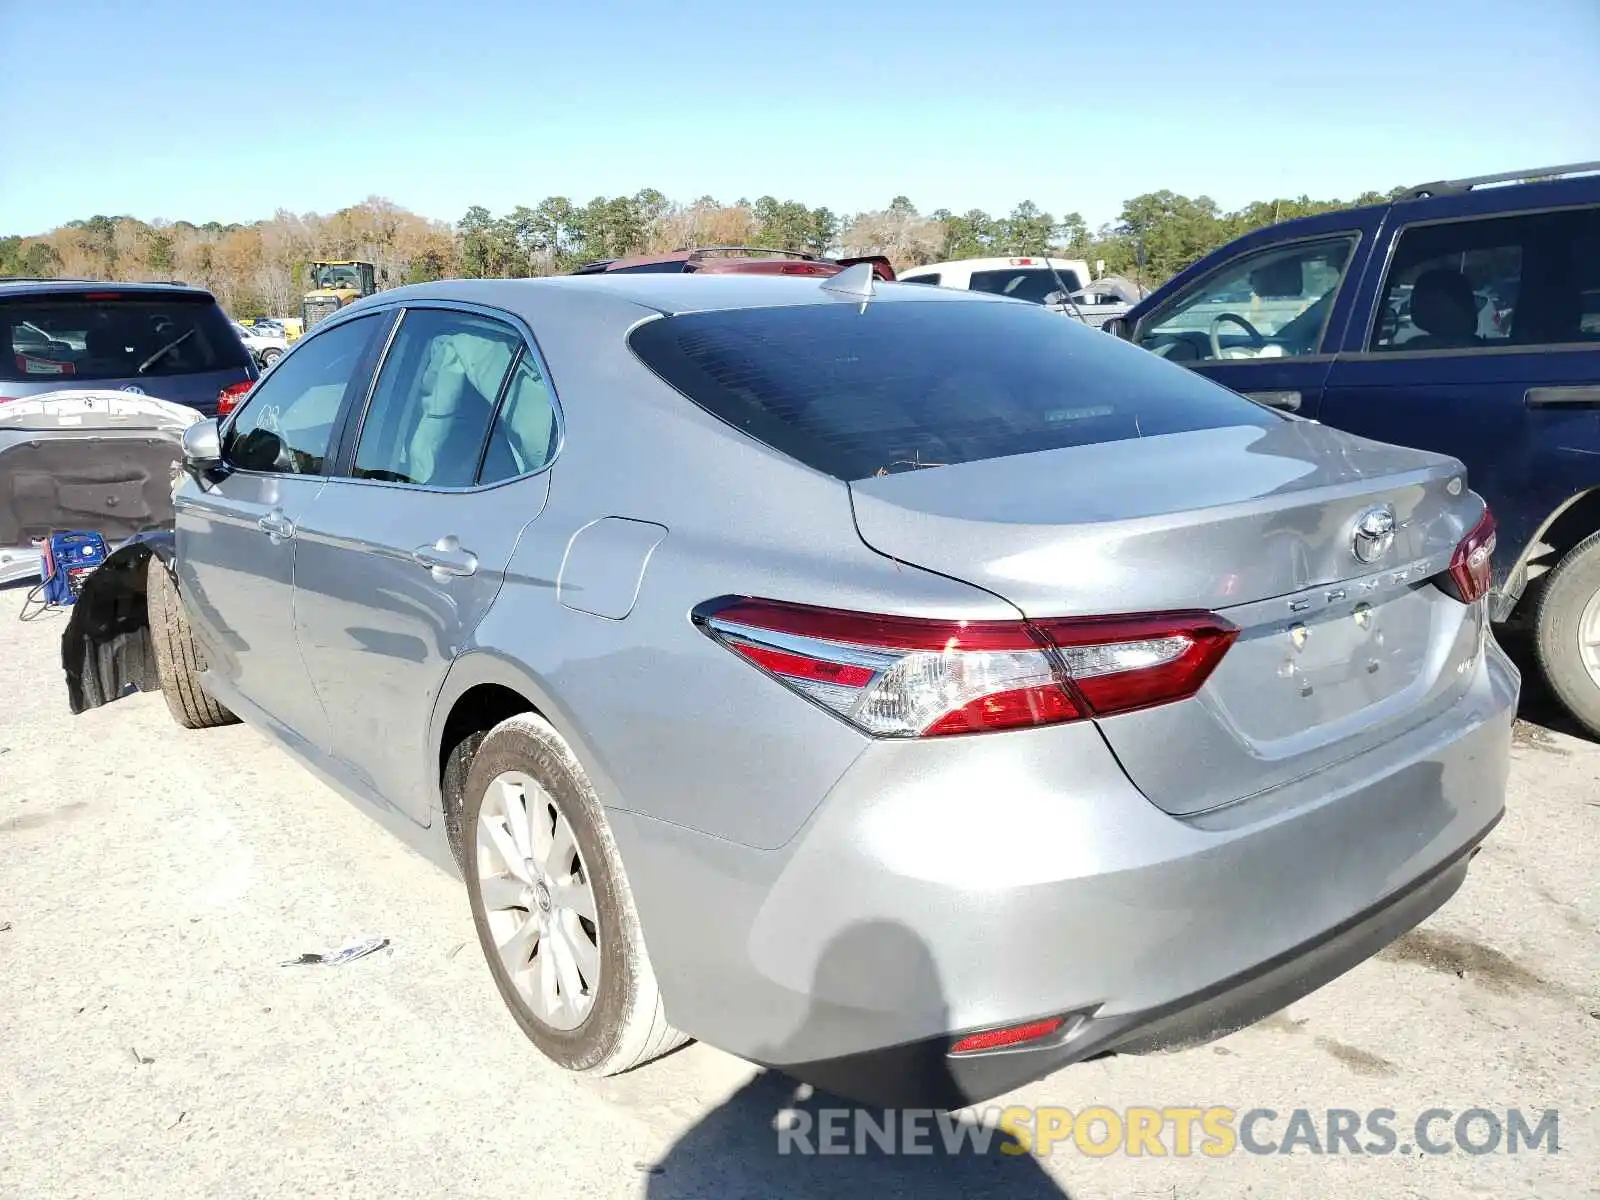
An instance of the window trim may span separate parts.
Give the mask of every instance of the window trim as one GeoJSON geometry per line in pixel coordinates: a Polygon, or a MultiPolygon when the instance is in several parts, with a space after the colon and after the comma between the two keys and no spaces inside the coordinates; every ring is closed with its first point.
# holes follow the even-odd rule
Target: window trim
{"type": "Polygon", "coordinates": [[[1396,359],[1515,352],[1529,353],[1555,350],[1596,349],[1596,342],[1543,343],[1508,347],[1474,347],[1415,351],[1393,350],[1376,351],[1371,348],[1382,300],[1392,273],[1394,260],[1403,237],[1414,229],[1465,223],[1481,223],[1551,215],[1566,212],[1600,211],[1600,205],[1591,201],[1494,212],[1474,212],[1444,217],[1423,218],[1397,225],[1389,237],[1381,272],[1372,295],[1369,312],[1358,343],[1359,348],[1340,355],[1343,360],[1396,359]]]}
{"type": "Polygon", "coordinates": [[[1191,369],[1223,363],[1234,366],[1298,363],[1331,360],[1339,351],[1325,348],[1333,317],[1355,270],[1367,229],[1356,226],[1276,241],[1267,241],[1226,259],[1140,319],[1132,331],[1129,342],[1141,349],[1145,349],[1141,338],[1154,317],[1172,308],[1198,291],[1222,272],[1248,257],[1285,248],[1351,238],[1350,258],[1331,294],[1328,319],[1320,333],[1313,354],[1267,358],[1237,359],[1203,359],[1192,364],[1185,362],[1174,363],[1191,369]]]}
{"type": "MultiPolygon", "coordinates": [[[[323,457],[321,470],[312,475],[293,472],[261,471],[240,467],[224,459],[223,465],[229,474],[239,474],[254,478],[330,478],[330,464],[336,463],[343,449],[342,437],[350,412],[355,407],[350,386],[356,381],[354,375],[346,387],[334,419],[327,451],[323,457]]],[[[258,397],[261,384],[269,380],[283,362],[290,358],[290,353],[284,353],[270,370],[258,378],[246,402],[233,410],[218,424],[219,444],[224,444],[232,428],[258,397]]],[[[364,310],[320,323],[315,332],[302,337],[290,348],[296,352],[320,337],[375,314],[373,309],[364,310]]],[[[369,394],[376,376],[376,363],[372,361],[374,344],[378,341],[376,328],[358,360],[356,374],[367,371],[366,394],[369,394]]]]}
{"type": "Polygon", "coordinates": [[[422,298],[384,304],[380,311],[398,311],[400,315],[395,321],[371,374],[366,392],[359,405],[359,415],[352,415],[348,441],[341,441],[333,469],[325,475],[330,482],[440,494],[466,494],[490,491],[544,474],[556,463],[565,447],[566,425],[556,386],[546,358],[526,321],[508,310],[463,300],[422,298]],[[554,426],[551,449],[544,464],[537,469],[490,483],[475,482],[469,485],[449,487],[354,477],[349,473],[381,372],[408,311],[416,309],[433,309],[466,313],[507,324],[522,340],[522,346],[514,353],[496,396],[487,431],[479,448],[475,477],[481,474],[489,440],[499,417],[513,370],[529,353],[541,371],[551,398],[554,426]]]}

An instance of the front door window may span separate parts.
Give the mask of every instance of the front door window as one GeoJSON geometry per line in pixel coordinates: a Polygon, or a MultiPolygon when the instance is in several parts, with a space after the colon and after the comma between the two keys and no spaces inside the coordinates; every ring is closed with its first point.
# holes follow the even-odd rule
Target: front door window
{"type": "Polygon", "coordinates": [[[1145,319],[1135,337],[1138,344],[1173,361],[1187,362],[1295,358],[1318,354],[1337,291],[1351,260],[1357,238],[1352,234],[1273,247],[1242,256],[1220,268],[1145,319]]]}

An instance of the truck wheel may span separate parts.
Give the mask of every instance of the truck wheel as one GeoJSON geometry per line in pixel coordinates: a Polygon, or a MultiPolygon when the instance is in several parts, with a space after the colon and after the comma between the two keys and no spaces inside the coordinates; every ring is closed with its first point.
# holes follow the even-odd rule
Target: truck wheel
{"type": "Polygon", "coordinates": [[[238,718],[204,691],[199,678],[206,666],[203,657],[191,634],[176,586],[165,563],[152,555],[147,566],[147,614],[154,657],[163,696],[173,719],[183,728],[198,729],[236,723],[238,718]]]}
{"type": "Polygon", "coordinates": [[[493,980],[519,1026],[543,1054],[568,1071],[614,1075],[668,1052],[686,1039],[667,1022],[628,881],[596,792],[563,738],[542,718],[531,713],[511,717],[489,732],[477,749],[467,776],[463,835],[466,880],[474,920],[493,980]]]}
{"type": "Polygon", "coordinates": [[[1600,739],[1600,531],[1570,549],[1551,573],[1539,599],[1535,615],[1535,642],[1540,668],[1556,697],[1590,734],[1600,739]]]}

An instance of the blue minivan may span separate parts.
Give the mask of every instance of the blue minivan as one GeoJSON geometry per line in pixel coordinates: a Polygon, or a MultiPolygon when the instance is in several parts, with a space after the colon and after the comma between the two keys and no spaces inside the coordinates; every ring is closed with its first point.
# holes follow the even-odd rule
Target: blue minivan
{"type": "Polygon", "coordinates": [[[1459,458],[1498,520],[1494,616],[1530,627],[1540,668],[1555,695],[1587,730],[1600,737],[1600,162],[1423,185],[1388,203],[1290,221],[1240,237],[1182,272],[1109,327],[1112,332],[1262,403],[1378,440],[1444,452],[1459,458]]]}
{"type": "Polygon", "coordinates": [[[121,390],[179,403],[211,416],[246,392],[258,376],[254,361],[210,291],[176,284],[0,279],[0,402],[63,389],[121,390]]]}

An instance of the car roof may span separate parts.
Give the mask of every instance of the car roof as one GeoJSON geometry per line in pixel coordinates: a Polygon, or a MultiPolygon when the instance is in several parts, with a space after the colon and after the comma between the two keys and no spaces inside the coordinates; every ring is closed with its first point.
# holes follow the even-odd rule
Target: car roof
{"type": "MultiPolygon", "coordinates": [[[[571,275],[532,279],[459,280],[413,285],[376,294],[342,310],[348,312],[399,302],[431,300],[457,300],[516,311],[561,296],[584,296],[666,314],[840,302],[841,298],[859,301],[825,289],[823,285],[839,277],[797,277],[736,273],[648,273],[571,275]]],[[[984,293],[936,289],[874,280],[872,302],[1020,302],[984,293]]]]}
{"type": "Polygon", "coordinates": [[[214,296],[206,289],[180,283],[148,283],[116,282],[82,279],[44,279],[0,278],[0,297],[27,294],[81,294],[85,292],[144,294],[159,296],[181,295],[187,297],[203,297],[214,301],[214,296]]]}

